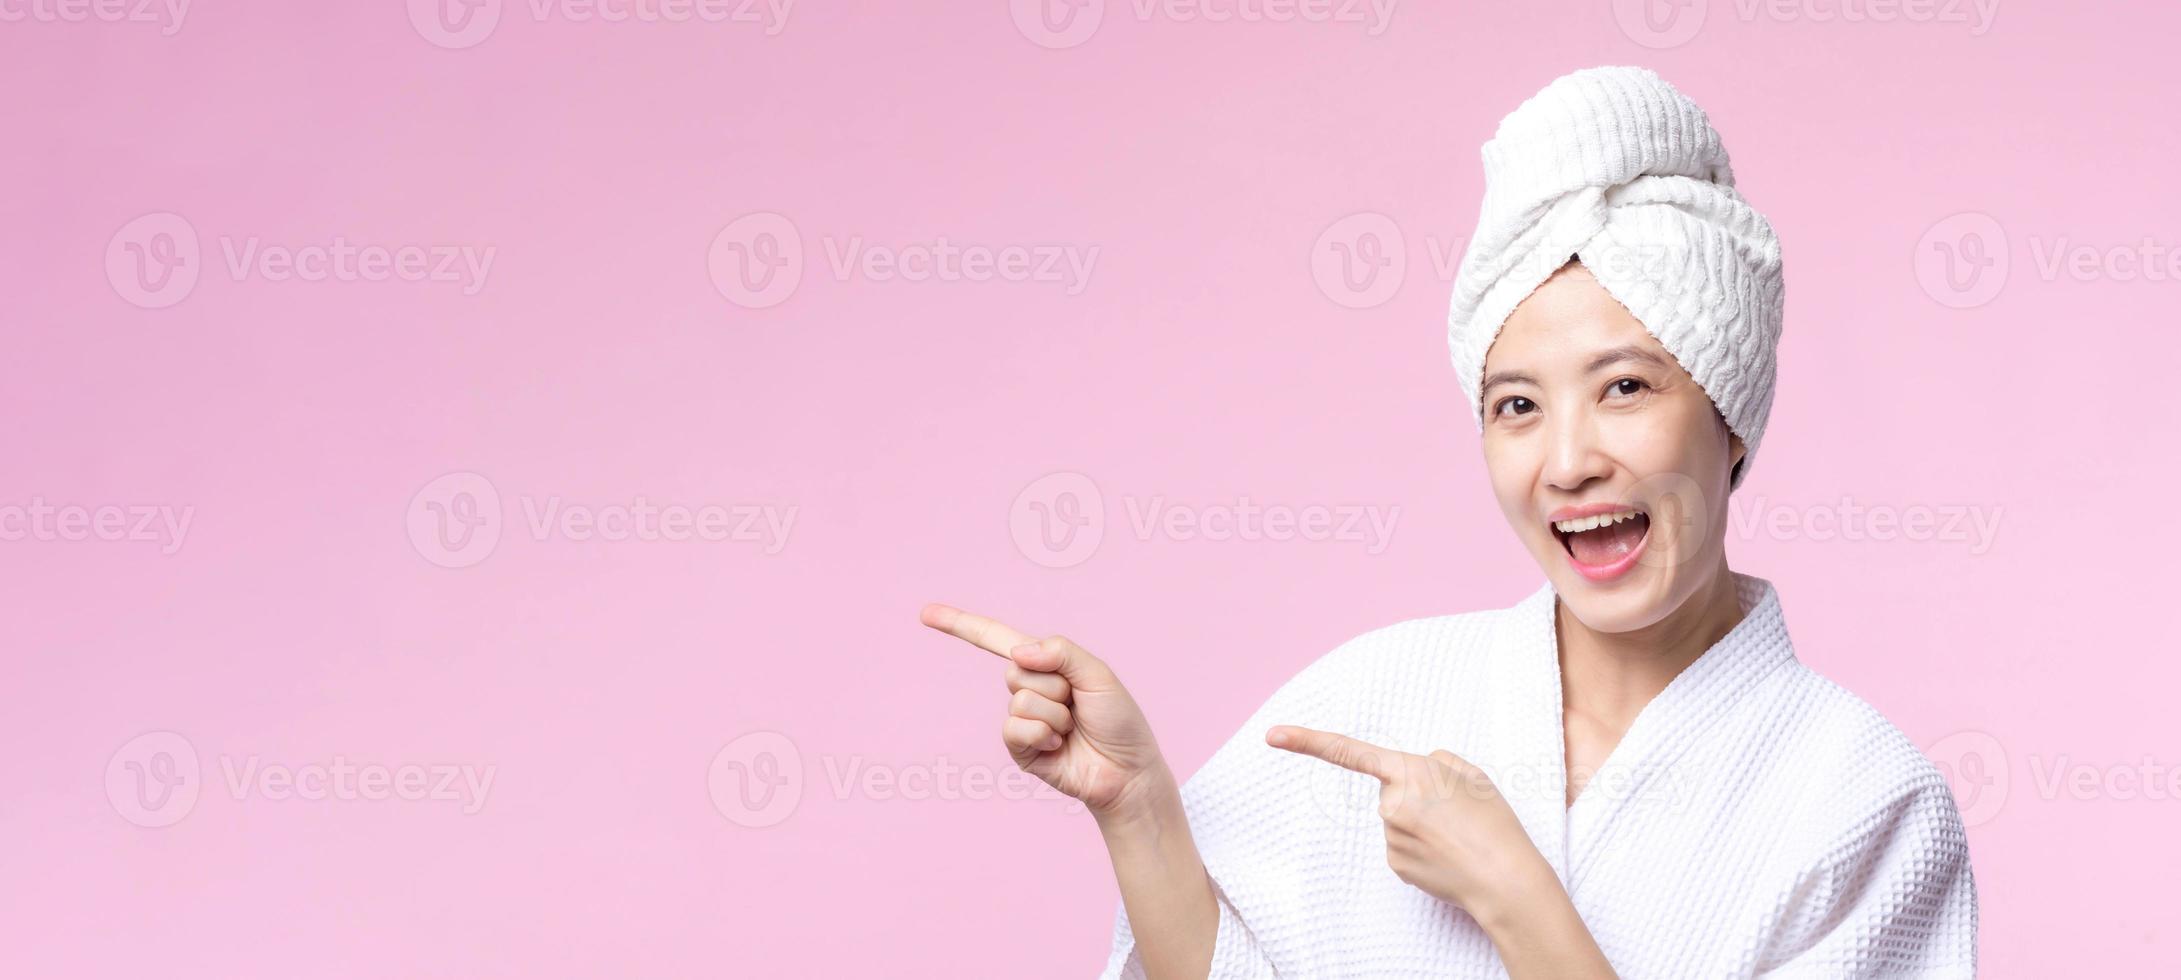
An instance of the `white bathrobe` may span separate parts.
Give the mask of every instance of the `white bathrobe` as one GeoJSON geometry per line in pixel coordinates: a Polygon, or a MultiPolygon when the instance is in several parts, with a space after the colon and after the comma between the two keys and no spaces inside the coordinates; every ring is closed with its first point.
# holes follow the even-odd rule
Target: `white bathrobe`
{"type": "MultiPolygon", "coordinates": [[[[1616,971],[1627,978],[1920,976],[1969,977],[1975,972],[1977,903],[1963,828],[1945,778],[1910,740],[1861,699],[1802,665],[1793,654],[1776,591],[1764,579],[1735,575],[1745,618],[1645,706],[1597,774],[1568,807],[1553,592],[1548,585],[1512,608],[1410,621],[1362,635],[1321,658],[1280,688],[1182,789],[1192,831],[1215,887],[1220,917],[1211,977],[1506,977],[1495,947],[1468,914],[1400,880],[1388,867],[1375,780],[1264,743],[1270,725],[1297,724],[1351,735],[1409,753],[1449,750],[1490,772],[1616,971]]],[[[1143,977],[1124,908],[1104,977],[1143,977]]]]}

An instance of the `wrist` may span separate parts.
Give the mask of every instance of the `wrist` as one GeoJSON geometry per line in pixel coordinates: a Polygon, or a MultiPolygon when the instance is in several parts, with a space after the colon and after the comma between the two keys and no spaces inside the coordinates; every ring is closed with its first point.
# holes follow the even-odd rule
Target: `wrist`
{"type": "Polygon", "coordinates": [[[1498,943],[1528,925],[1548,921],[1559,912],[1573,907],[1556,873],[1540,854],[1534,853],[1506,873],[1494,877],[1495,886],[1466,909],[1486,933],[1498,943]]]}
{"type": "Polygon", "coordinates": [[[1157,830],[1182,813],[1178,782],[1161,759],[1129,782],[1108,806],[1092,809],[1093,815],[1102,832],[1109,837],[1145,830],[1157,830]]]}

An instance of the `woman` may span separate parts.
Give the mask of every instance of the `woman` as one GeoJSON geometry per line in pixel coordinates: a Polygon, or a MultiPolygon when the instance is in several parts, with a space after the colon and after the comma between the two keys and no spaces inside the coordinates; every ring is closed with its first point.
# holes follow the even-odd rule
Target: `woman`
{"type": "Polygon", "coordinates": [[[1123,897],[1108,977],[1973,975],[1976,897],[1959,815],[1938,770],[1873,708],[1796,660],[1772,584],[1728,569],[1723,503],[1749,472],[1770,410],[1782,297],[1778,246],[1768,223],[1737,194],[1725,151],[1701,109],[1650,71],[1600,67],[1560,78],[1508,116],[1483,149],[1487,194],[1455,287],[1449,333],[1458,379],[1480,423],[1486,467],[1503,514],[1544,571],[1547,583],[1515,607],[1401,623],[1351,640],[1289,680],[1183,788],[1161,755],[1146,719],[1107,665],[1062,637],[1033,638],[947,606],[927,607],[923,621],[1010,659],[1004,740],[1019,765],[1086,804],[1102,829],[1123,897]]]}

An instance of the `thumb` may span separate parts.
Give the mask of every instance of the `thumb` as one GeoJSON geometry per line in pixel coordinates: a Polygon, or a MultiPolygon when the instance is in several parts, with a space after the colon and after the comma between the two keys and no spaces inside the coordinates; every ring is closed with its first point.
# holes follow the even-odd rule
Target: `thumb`
{"type": "Polygon", "coordinates": [[[1116,677],[1106,664],[1064,636],[1057,635],[1016,646],[1009,657],[1025,670],[1058,673],[1074,690],[1093,692],[1116,689],[1120,686],[1116,677]]]}

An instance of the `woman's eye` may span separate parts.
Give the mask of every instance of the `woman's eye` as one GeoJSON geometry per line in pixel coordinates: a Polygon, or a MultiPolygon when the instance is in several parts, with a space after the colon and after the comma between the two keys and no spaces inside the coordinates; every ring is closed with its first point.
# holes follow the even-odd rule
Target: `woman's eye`
{"type": "Polygon", "coordinates": [[[1633,378],[1623,378],[1615,381],[1608,386],[1608,393],[1613,395],[1628,396],[1639,393],[1647,386],[1641,380],[1633,378]]]}
{"type": "Polygon", "coordinates": [[[1536,409],[1535,403],[1526,398],[1516,396],[1501,400],[1495,410],[1498,415],[1507,416],[1525,414],[1536,409]]]}

